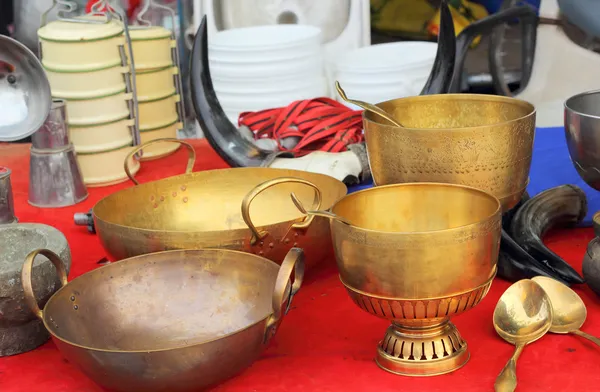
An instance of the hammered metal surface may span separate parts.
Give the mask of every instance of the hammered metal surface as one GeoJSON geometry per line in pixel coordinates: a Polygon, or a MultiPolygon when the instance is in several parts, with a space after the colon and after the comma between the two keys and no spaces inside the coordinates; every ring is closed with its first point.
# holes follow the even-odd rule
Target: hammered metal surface
{"type": "Polygon", "coordinates": [[[266,181],[282,177],[299,178],[313,183],[322,193],[322,207],[328,209],[348,191],[343,183],[329,176],[301,171],[266,168],[238,168],[197,172],[168,178],[143,184],[116,192],[98,202],[93,209],[96,230],[105,249],[113,259],[118,260],[133,256],[160,251],[178,249],[222,248],[244,251],[257,254],[279,263],[292,247],[302,247],[306,252],[307,266],[317,262],[331,254],[331,238],[328,221],[322,218],[314,219],[309,228],[297,229],[293,225],[304,220],[303,215],[296,209],[289,196],[293,192],[311,207],[315,202],[315,191],[308,185],[296,183],[286,183],[267,189],[256,197],[249,208],[251,220],[258,229],[267,235],[260,241],[252,242],[252,233],[242,218],[242,201],[249,192],[266,181]]]}
{"type": "Polygon", "coordinates": [[[375,115],[364,112],[364,127],[369,160],[375,184],[381,185],[410,182],[433,182],[452,183],[470,186],[487,191],[500,199],[504,210],[511,208],[518,202],[527,185],[532,153],[535,128],[535,108],[530,103],[512,98],[470,94],[447,94],[403,98],[384,102],[377,105],[395,117],[406,128],[400,128],[379,123],[375,115]]]}

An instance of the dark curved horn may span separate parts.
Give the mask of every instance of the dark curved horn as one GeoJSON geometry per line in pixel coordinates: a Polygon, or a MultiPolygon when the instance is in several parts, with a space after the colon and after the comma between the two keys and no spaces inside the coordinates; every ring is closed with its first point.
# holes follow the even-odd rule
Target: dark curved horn
{"type": "Polygon", "coordinates": [[[438,46],[436,56],[432,70],[426,83],[420,95],[443,94],[448,93],[452,80],[454,72],[456,53],[456,39],[454,25],[452,17],[447,0],[442,0],[440,8],[440,23],[438,37],[438,46]]]}
{"type": "Polygon", "coordinates": [[[221,107],[213,87],[209,69],[207,34],[207,21],[205,15],[195,37],[191,57],[190,77],[192,102],[196,115],[197,120],[206,138],[213,149],[232,167],[254,167],[259,166],[271,156],[271,152],[260,149],[253,143],[244,138],[234,124],[231,123],[221,107]]]}

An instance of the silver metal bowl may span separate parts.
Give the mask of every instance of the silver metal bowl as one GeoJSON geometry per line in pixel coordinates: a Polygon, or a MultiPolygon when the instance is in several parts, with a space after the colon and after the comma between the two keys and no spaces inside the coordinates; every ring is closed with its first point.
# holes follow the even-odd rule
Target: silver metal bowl
{"type": "Polygon", "coordinates": [[[581,93],[572,97],[565,101],[564,118],[564,124],[567,143],[571,159],[580,177],[591,187],[600,191],[600,90],[581,93]]]}
{"type": "Polygon", "coordinates": [[[37,56],[25,46],[12,38],[0,35],[0,117],[0,141],[8,142],[23,139],[35,133],[44,123],[49,113],[52,101],[50,86],[43,67],[37,56]]]}

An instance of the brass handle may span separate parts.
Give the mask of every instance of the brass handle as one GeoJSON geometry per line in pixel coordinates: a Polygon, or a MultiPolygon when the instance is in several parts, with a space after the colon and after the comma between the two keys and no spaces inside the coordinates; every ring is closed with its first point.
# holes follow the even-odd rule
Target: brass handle
{"type": "MultiPolygon", "coordinates": [[[[267,189],[280,184],[287,183],[300,183],[312,187],[315,191],[317,202],[316,210],[317,210],[321,207],[322,197],[321,192],[316,185],[306,180],[290,177],[282,177],[267,181],[258,185],[245,196],[242,202],[241,210],[242,216],[246,224],[252,232],[252,237],[250,242],[251,246],[269,234],[265,231],[259,232],[255,225],[253,223],[250,216],[250,206],[254,198],[267,189]]],[[[292,225],[292,228],[305,229],[310,226],[315,216],[309,216],[302,221],[292,225]]]]}
{"type": "Polygon", "coordinates": [[[572,333],[579,336],[589,340],[599,346],[600,346],[600,339],[592,335],[586,333],[580,330],[571,331],[571,333],[572,333]]]}
{"type": "Polygon", "coordinates": [[[291,194],[291,198],[293,202],[300,212],[306,215],[311,216],[318,216],[333,220],[336,220],[347,225],[353,225],[349,221],[344,218],[337,215],[332,212],[328,211],[307,211],[301,202],[293,192],[291,194]]]}
{"type": "Polygon", "coordinates": [[[496,379],[494,386],[496,392],[513,392],[516,388],[517,384],[516,367],[517,360],[525,346],[524,344],[517,344],[515,348],[514,352],[512,356],[496,379]]]}
{"type": "Polygon", "coordinates": [[[302,249],[298,248],[292,248],[287,254],[282,263],[277,276],[274,290],[272,300],[273,313],[268,318],[265,328],[264,339],[263,343],[267,343],[275,333],[277,326],[281,320],[282,316],[288,313],[294,296],[298,291],[302,284],[304,276],[304,253],[302,249]],[[291,288],[289,286],[290,280],[292,276],[292,272],[294,272],[294,278],[291,288]]]}
{"type": "Polygon", "coordinates": [[[40,254],[48,258],[56,268],[61,283],[61,287],[64,287],[68,282],[66,269],[60,257],[53,252],[47,249],[37,249],[28,254],[23,265],[21,276],[24,293],[25,302],[33,313],[40,319],[43,319],[43,312],[39,307],[36,300],[32,285],[32,268],[36,256],[40,254]]]}
{"type": "Polygon", "coordinates": [[[164,138],[152,140],[141,145],[137,146],[129,153],[125,159],[124,166],[125,171],[130,180],[136,185],[139,185],[139,183],[130,170],[128,163],[131,158],[138,152],[144,148],[156,143],[163,142],[169,142],[178,143],[184,146],[188,149],[188,161],[185,173],[188,174],[192,172],[195,163],[196,155],[195,151],[192,145],[184,141],[178,139],[172,138],[164,138]]]}

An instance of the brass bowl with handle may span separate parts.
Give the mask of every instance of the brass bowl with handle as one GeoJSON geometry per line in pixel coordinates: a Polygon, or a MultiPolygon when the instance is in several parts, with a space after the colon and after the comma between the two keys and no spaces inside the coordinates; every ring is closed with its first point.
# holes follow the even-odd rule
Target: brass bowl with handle
{"type": "Polygon", "coordinates": [[[22,270],[22,281],[27,305],[42,321],[62,355],[98,384],[111,391],[178,392],[198,391],[219,383],[239,373],[251,365],[268,345],[290,307],[292,298],[300,288],[304,273],[303,252],[298,248],[292,248],[280,266],[262,257],[242,252],[219,249],[169,251],[139,256],[101,267],[78,277],[67,283],[66,271],[59,257],[47,249],[38,249],[28,254],[22,270]],[[63,286],[40,308],[34,295],[37,288],[32,286],[33,263],[37,255],[45,255],[55,266],[63,286]]]}
{"type": "MultiPolygon", "coordinates": [[[[131,151],[130,158],[140,149],[159,142],[174,142],[182,144],[188,149],[189,157],[186,174],[138,185],[114,193],[99,201],[92,209],[95,229],[104,248],[113,260],[117,260],[148,253],[177,249],[225,248],[258,254],[278,263],[282,261],[289,250],[296,246],[304,249],[309,266],[333,254],[332,250],[329,223],[323,219],[307,218],[296,209],[289,196],[291,192],[297,193],[306,205],[319,205],[326,210],[347,193],[346,185],[330,176],[302,171],[264,168],[239,168],[192,172],[195,156],[194,148],[187,143],[176,139],[159,139],[140,146],[131,151]]],[[[125,163],[125,171],[136,184],[138,183],[125,163]]]]}
{"type": "Polygon", "coordinates": [[[451,183],[469,186],[484,190],[500,199],[504,212],[517,204],[528,185],[535,129],[535,108],[530,103],[513,98],[488,95],[468,94],[441,94],[410,97],[386,101],[376,105],[402,123],[403,128],[393,126],[381,121],[377,115],[364,111],[363,118],[368,156],[375,185],[384,185],[411,182],[428,182],[451,183]]]}
{"type": "Polygon", "coordinates": [[[347,195],[335,204],[330,211],[307,211],[294,199],[299,210],[310,216],[318,215],[330,218],[332,237],[340,278],[351,298],[360,308],[373,315],[393,322],[378,345],[376,362],[383,369],[396,374],[412,376],[430,376],[451,372],[465,365],[470,356],[467,344],[449,319],[474,307],[486,296],[495,275],[501,235],[501,204],[495,196],[477,189],[454,184],[432,183],[408,183],[375,187],[347,195]]]}

